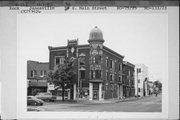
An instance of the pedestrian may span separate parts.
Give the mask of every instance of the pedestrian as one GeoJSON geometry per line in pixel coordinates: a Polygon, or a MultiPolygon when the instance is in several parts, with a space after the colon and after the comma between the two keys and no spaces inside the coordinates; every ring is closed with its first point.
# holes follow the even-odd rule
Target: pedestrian
{"type": "Polygon", "coordinates": [[[156,96],[156,98],[158,94],[157,91],[155,92],[156,96]]]}

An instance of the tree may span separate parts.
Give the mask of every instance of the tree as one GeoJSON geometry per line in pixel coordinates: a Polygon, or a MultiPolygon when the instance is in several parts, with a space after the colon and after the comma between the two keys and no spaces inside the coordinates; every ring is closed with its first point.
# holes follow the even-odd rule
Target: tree
{"type": "Polygon", "coordinates": [[[159,91],[163,90],[162,89],[162,83],[158,80],[156,81],[154,81],[154,85],[157,89],[158,88],[159,91]]]}
{"type": "Polygon", "coordinates": [[[67,57],[64,62],[65,63],[57,66],[59,67],[55,70],[49,72],[48,77],[48,82],[50,82],[54,84],[57,91],[60,88],[62,88],[62,99],[64,102],[64,97],[65,89],[73,89],[73,85],[75,82],[76,74],[74,70],[73,63],[74,61],[73,60],[69,60],[67,57]]]}

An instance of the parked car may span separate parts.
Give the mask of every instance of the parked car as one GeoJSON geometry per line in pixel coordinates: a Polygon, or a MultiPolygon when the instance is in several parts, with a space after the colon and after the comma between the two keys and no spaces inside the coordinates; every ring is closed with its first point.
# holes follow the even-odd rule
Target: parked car
{"type": "Polygon", "coordinates": [[[41,99],[45,101],[50,101],[54,102],[56,100],[56,96],[52,95],[52,93],[42,92],[38,93],[37,94],[35,97],[39,99],[41,99]]]}
{"type": "Polygon", "coordinates": [[[27,99],[27,105],[31,105],[36,106],[45,104],[44,103],[44,101],[35,97],[36,96],[28,96],[27,99]]]}
{"type": "Polygon", "coordinates": [[[44,109],[35,107],[28,106],[27,109],[27,111],[35,111],[39,112],[40,111],[44,111],[44,109]]]}

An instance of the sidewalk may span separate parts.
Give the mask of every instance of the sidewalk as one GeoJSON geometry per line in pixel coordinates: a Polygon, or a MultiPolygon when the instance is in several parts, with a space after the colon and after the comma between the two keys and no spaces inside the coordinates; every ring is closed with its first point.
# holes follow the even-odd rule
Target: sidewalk
{"type": "Polygon", "coordinates": [[[144,97],[128,97],[130,98],[126,98],[118,99],[117,98],[113,99],[102,100],[98,101],[100,100],[79,100],[78,103],[87,104],[98,104],[109,103],[113,103],[124,102],[136,100],[146,98],[144,97]]]}
{"type": "Polygon", "coordinates": [[[137,100],[143,99],[151,96],[144,96],[146,97],[142,96],[144,97],[130,97],[118,99],[117,98],[111,99],[99,100],[101,101],[97,100],[90,100],[84,99],[74,100],[62,101],[60,100],[56,101],[56,103],[61,104],[88,104],[86,105],[91,104],[97,104],[112,103],[125,102],[137,100]]]}

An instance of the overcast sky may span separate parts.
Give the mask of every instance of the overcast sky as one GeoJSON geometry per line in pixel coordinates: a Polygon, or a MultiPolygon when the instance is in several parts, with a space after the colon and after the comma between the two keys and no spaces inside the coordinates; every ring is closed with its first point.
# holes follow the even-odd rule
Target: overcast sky
{"type": "Polygon", "coordinates": [[[27,60],[33,60],[43,62],[49,62],[49,55],[48,46],[63,46],[67,45],[67,39],[79,39],[79,44],[88,44],[87,40],[89,39],[89,32],[97,25],[103,32],[103,36],[105,41],[104,45],[119,53],[120,54],[125,56],[124,60],[128,61],[134,64],[144,64],[148,67],[150,80],[163,80],[166,74],[165,69],[167,65],[166,61],[168,56],[167,49],[168,51],[168,23],[167,14],[157,13],[152,14],[148,13],[144,14],[136,13],[130,13],[122,14],[124,13],[114,14],[99,14],[91,13],[87,14],[56,14],[20,15],[18,17],[18,31],[18,43],[21,50],[23,50],[23,57],[27,60]]]}

